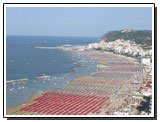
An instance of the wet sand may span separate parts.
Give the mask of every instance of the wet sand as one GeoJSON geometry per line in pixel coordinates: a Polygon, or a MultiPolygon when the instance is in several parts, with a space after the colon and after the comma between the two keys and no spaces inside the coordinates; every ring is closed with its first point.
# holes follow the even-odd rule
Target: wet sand
{"type": "Polygon", "coordinates": [[[22,104],[21,105],[17,105],[17,106],[6,109],[6,115],[10,115],[24,107],[31,105],[35,102],[34,100],[42,96],[45,92],[41,92],[39,93],[33,94],[29,99],[22,104]]]}

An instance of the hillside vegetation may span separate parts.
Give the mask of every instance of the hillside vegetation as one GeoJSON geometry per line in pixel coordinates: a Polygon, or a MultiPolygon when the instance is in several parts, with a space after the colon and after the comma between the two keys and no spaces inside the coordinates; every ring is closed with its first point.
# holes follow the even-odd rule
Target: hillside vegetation
{"type": "Polygon", "coordinates": [[[121,39],[133,41],[138,44],[139,44],[143,45],[141,46],[145,48],[146,46],[146,48],[151,46],[152,44],[152,31],[150,30],[133,30],[125,29],[127,30],[112,31],[109,32],[104,35],[101,40],[105,40],[103,41],[108,42],[114,41],[118,39],[121,39]]]}

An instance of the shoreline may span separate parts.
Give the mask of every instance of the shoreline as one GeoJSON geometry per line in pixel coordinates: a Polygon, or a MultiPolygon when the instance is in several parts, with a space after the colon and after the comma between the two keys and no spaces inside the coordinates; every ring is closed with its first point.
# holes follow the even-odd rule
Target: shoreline
{"type": "Polygon", "coordinates": [[[6,115],[10,115],[10,114],[15,112],[21,108],[32,104],[34,103],[34,99],[41,97],[45,92],[40,92],[38,93],[32,94],[31,97],[30,97],[24,102],[21,104],[13,106],[15,107],[10,107],[7,109],[6,110],[6,115]]]}
{"type": "MultiPolygon", "coordinates": [[[[97,65],[100,64],[106,65],[106,67],[97,67],[95,72],[92,72],[88,74],[79,76],[71,81],[61,89],[56,91],[60,91],[66,94],[88,95],[91,96],[97,96],[101,95],[97,92],[99,89],[102,93],[102,97],[109,97],[109,101],[108,99],[104,101],[100,108],[98,113],[97,114],[112,114],[126,107],[125,103],[128,103],[124,100],[132,101],[131,96],[126,97],[123,93],[126,94],[131,95],[131,87],[129,81],[124,77],[127,76],[128,78],[128,75],[132,77],[132,69],[130,72],[126,72],[126,68],[127,70],[129,66],[130,67],[134,69],[134,64],[136,70],[137,65],[142,65],[140,64],[136,64],[135,65],[134,60],[128,58],[128,57],[115,54],[109,52],[91,51],[84,51],[80,53],[82,53],[89,57],[90,59],[95,61],[97,65]],[[116,67],[112,64],[114,60],[116,60],[117,58],[119,62],[123,62],[121,63],[123,64],[116,64],[115,62],[116,67]],[[116,70],[118,70],[120,74],[118,74],[118,75],[123,78],[119,80],[116,76],[115,73],[116,70]],[[113,103],[120,99],[122,105],[117,106],[113,103]],[[109,77],[110,79],[110,75],[113,75],[113,80],[117,79],[117,81],[110,82],[109,77]],[[96,87],[93,82],[96,78],[95,84],[96,82],[98,84],[100,88],[96,87]],[[109,85],[115,89],[108,90],[109,87],[106,87],[109,85]],[[128,93],[124,91],[123,90],[126,86],[129,93],[128,93]],[[129,65],[127,68],[123,63],[129,65]],[[86,86],[86,89],[92,89],[88,91],[84,89],[86,86]],[[117,65],[121,67],[117,69],[117,65]],[[126,79],[126,83],[122,81],[126,79]],[[105,88],[102,90],[106,90],[105,92],[100,89],[105,88]],[[120,90],[116,90],[117,87],[120,90]],[[105,79],[105,75],[107,75],[107,76],[105,79]],[[93,88],[95,91],[92,91],[93,88]],[[119,86],[121,87],[123,88],[119,88],[119,86]],[[107,92],[111,92],[110,94],[107,92]],[[106,57],[109,56],[110,58],[106,57]],[[118,95],[114,95],[117,94],[118,92],[118,95]],[[79,86],[83,85],[82,86],[82,87],[79,86]],[[128,61],[125,60],[127,59],[128,61]],[[120,84],[118,85],[115,84],[120,84]],[[73,94],[72,92],[73,89],[73,94]],[[80,92],[83,91],[82,93],[80,92]]],[[[24,108],[31,105],[35,102],[34,100],[43,96],[43,94],[47,92],[46,90],[46,92],[33,94],[27,101],[22,104],[12,108],[6,110],[6,114],[9,115],[14,113],[22,108],[24,108]]],[[[137,112],[134,107],[131,107],[131,109],[135,109],[128,114],[136,114],[137,112]]],[[[142,84],[143,83],[139,83],[141,84],[135,89],[139,89],[142,84]]],[[[90,114],[96,114],[94,113],[90,112],[90,114]]],[[[140,82],[142,82],[143,81],[138,81],[140,82]]],[[[74,52],[74,51],[75,50],[71,51],[74,52]]],[[[111,79],[112,81],[112,76],[111,79]]]]}

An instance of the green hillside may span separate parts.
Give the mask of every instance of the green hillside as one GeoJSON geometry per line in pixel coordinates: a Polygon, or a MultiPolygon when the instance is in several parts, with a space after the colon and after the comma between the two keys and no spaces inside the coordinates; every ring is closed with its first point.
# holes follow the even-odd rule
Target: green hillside
{"type": "Polygon", "coordinates": [[[111,31],[105,34],[105,35],[101,38],[107,42],[114,41],[118,39],[122,39],[127,40],[135,41],[135,43],[140,44],[142,44],[142,47],[151,47],[152,43],[152,31],[150,30],[120,30],[118,31],[111,31]]]}

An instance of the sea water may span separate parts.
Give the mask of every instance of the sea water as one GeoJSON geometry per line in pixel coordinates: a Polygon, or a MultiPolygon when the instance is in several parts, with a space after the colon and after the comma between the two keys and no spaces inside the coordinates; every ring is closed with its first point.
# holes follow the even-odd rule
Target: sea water
{"type": "Polygon", "coordinates": [[[6,47],[6,77],[7,81],[15,80],[20,79],[27,79],[26,81],[18,82],[6,82],[6,107],[12,107],[22,103],[25,101],[35,93],[40,92],[38,91],[55,90],[64,87],[68,83],[75,78],[90,72],[93,72],[96,68],[96,64],[81,53],[68,52],[58,49],[46,49],[34,48],[37,46],[50,46],[48,47],[55,46],[59,46],[68,44],[73,45],[78,45],[76,44],[82,45],[95,42],[98,38],[84,37],[57,37],[37,36],[7,36],[6,47]],[[38,79],[36,78],[43,75],[44,74],[51,77],[44,79],[38,79]]]}

